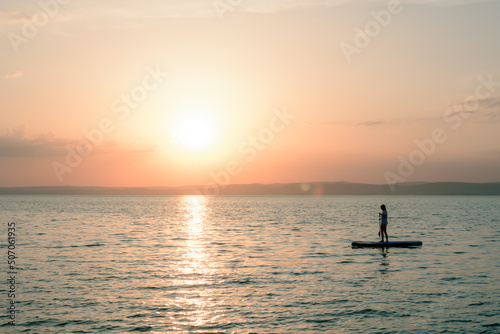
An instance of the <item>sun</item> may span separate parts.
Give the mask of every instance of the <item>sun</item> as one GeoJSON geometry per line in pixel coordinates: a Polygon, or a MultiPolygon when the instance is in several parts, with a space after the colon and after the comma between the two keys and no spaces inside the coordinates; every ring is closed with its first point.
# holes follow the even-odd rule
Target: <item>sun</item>
{"type": "Polygon", "coordinates": [[[199,110],[185,111],[176,119],[173,125],[173,135],[172,142],[187,149],[196,151],[205,150],[213,146],[216,139],[217,129],[215,119],[210,115],[208,111],[199,110]]]}

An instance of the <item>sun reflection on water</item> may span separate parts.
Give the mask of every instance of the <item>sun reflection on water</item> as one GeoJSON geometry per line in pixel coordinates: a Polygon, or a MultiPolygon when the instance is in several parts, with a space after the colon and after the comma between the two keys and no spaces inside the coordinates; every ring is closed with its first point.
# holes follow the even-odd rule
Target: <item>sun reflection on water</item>
{"type": "Polygon", "coordinates": [[[183,253],[176,267],[175,278],[170,281],[177,288],[175,298],[168,303],[179,311],[170,314],[170,319],[174,325],[191,330],[209,325],[214,322],[222,315],[218,307],[220,303],[214,296],[214,291],[212,287],[215,281],[216,265],[210,254],[208,246],[209,242],[207,235],[210,229],[208,199],[200,196],[190,196],[182,198],[180,203],[184,218],[183,225],[185,244],[183,253]]]}
{"type": "Polygon", "coordinates": [[[192,197],[183,197],[183,209],[185,212],[186,252],[183,258],[182,265],[179,269],[184,274],[199,274],[202,278],[211,273],[210,262],[209,256],[206,247],[205,233],[207,221],[207,199],[203,197],[194,196],[192,197]]]}

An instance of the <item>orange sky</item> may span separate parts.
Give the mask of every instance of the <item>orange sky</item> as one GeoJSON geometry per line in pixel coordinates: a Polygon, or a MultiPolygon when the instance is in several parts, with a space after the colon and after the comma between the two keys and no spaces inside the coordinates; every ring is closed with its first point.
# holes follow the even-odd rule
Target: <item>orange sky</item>
{"type": "Polygon", "coordinates": [[[213,182],[252,183],[338,181],[377,183],[412,181],[454,181],[477,182],[500,181],[500,47],[498,43],[500,3],[493,1],[388,1],[249,0],[216,8],[213,1],[145,1],[129,4],[116,1],[99,2],[94,0],[68,1],[48,1],[4,2],[0,4],[0,75],[0,186],[65,185],[120,186],[179,186],[213,182]]]}

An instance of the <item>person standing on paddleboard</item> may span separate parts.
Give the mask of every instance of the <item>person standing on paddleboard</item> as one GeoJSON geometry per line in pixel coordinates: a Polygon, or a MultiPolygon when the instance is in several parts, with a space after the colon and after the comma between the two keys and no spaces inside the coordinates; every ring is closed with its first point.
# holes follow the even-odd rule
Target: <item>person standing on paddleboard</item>
{"type": "Polygon", "coordinates": [[[381,242],[384,242],[384,235],[385,233],[386,241],[387,243],[388,241],[387,227],[388,221],[388,214],[385,205],[381,205],[381,207],[382,213],[379,213],[380,227],[380,234],[382,238],[381,242]]]}

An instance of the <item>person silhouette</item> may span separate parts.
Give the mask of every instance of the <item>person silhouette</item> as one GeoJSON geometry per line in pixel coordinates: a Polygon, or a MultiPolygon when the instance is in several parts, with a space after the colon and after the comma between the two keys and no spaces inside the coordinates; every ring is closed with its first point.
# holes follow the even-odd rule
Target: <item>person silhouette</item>
{"type": "Polygon", "coordinates": [[[382,238],[381,242],[384,242],[384,235],[385,233],[386,241],[387,243],[388,241],[387,227],[388,221],[388,214],[386,208],[387,207],[383,204],[381,207],[382,213],[379,213],[380,229],[380,234],[382,238]]]}

